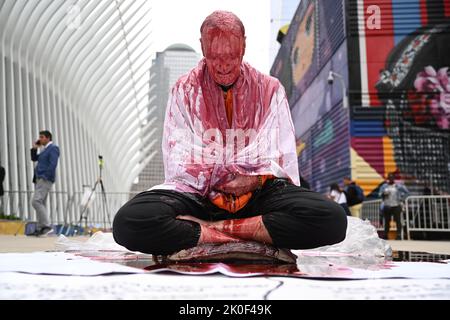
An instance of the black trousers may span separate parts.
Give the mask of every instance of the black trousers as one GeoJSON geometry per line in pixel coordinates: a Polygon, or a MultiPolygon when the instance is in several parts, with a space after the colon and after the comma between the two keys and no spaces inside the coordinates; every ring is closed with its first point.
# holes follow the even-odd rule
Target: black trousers
{"type": "Polygon", "coordinates": [[[351,213],[349,208],[347,204],[345,203],[344,203],[340,204],[340,205],[344,210],[347,216],[351,216],[351,213]]]}
{"type": "Polygon", "coordinates": [[[389,238],[388,237],[388,233],[390,229],[390,225],[391,217],[394,216],[394,218],[397,228],[397,239],[400,239],[401,235],[401,227],[402,229],[401,221],[401,217],[402,207],[400,206],[397,206],[393,207],[384,207],[383,211],[384,217],[384,231],[385,239],[389,238]]]}
{"type": "Polygon", "coordinates": [[[297,249],[313,248],[337,243],[345,240],[347,225],[347,219],[345,211],[341,206],[321,195],[294,185],[283,179],[268,180],[260,191],[256,191],[247,205],[239,211],[233,214],[218,208],[208,200],[192,194],[163,190],[155,190],[141,193],[122,207],[115,217],[113,225],[113,235],[117,243],[131,250],[156,255],[166,255],[184,249],[196,246],[199,240],[201,228],[199,224],[189,221],[176,220],[178,215],[190,215],[206,221],[215,221],[231,219],[242,219],[262,215],[264,224],[273,240],[275,246],[280,248],[297,249]]]}

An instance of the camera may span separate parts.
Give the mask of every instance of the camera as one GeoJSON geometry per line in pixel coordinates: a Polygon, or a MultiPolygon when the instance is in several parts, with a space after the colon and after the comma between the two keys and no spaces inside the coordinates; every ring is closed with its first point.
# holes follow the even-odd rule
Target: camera
{"type": "Polygon", "coordinates": [[[333,85],[334,83],[334,75],[332,71],[330,71],[329,75],[327,80],[329,85],[333,85]]]}
{"type": "Polygon", "coordinates": [[[101,170],[102,169],[103,169],[105,163],[104,162],[103,156],[101,155],[99,155],[98,158],[98,164],[101,170]]]}

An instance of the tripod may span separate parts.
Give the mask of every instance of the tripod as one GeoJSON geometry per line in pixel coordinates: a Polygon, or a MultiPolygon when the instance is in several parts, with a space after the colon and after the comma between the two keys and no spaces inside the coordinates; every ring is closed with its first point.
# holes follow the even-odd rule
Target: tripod
{"type": "Polygon", "coordinates": [[[96,181],[86,202],[81,212],[79,222],[80,228],[84,219],[86,229],[88,225],[88,217],[89,213],[88,208],[92,198],[95,193],[98,186],[100,185],[102,196],[102,203],[103,221],[105,230],[107,229],[106,220],[107,218],[110,226],[111,222],[110,218],[108,205],[106,193],[104,186],[102,177],[102,173],[104,166],[104,161],[102,156],[99,156],[99,162],[98,160],[100,174],[96,181]]]}

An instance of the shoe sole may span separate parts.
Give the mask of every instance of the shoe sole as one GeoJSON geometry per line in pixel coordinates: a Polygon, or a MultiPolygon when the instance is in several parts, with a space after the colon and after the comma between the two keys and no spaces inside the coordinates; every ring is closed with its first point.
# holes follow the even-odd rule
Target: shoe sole
{"type": "Polygon", "coordinates": [[[55,233],[54,232],[52,229],[44,233],[37,235],[37,237],[46,237],[55,233]]]}

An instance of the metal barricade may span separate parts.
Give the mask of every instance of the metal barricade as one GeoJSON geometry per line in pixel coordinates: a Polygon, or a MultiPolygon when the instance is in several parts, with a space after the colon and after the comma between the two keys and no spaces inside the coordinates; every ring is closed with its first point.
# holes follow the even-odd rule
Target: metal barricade
{"type": "Polygon", "coordinates": [[[406,216],[406,226],[408,241],[411,237],[410,233],[413,231],[438,232],[450,232],[450,196],[410,196],[405,200],[406,216]]]}
{"type": "Polygon", "coordinates": [[[362,203],[361,214],[361,219],[364,220],[369,220],[372,225],[379,231],[383,230],[383,223],[382,219],[380,215],[380,208],[382,201],[383,200],[373,200],[369,201],[365,201],[362,203]]]}
{"type": "MultiPolygon", "coordinates": [[[[46,205],[50,216],[50,220],[53,225],[80,225],[80,218],[83,211],[86,218],[82,220],[83,225],[88,224],[89,226],[103,228],[111,228],[114,216],[123,205],[139,193],[135,192],[107,192],[104,194],[98,191],[92,194],[87,204],[84,192],[76,192],[75,193],[50,191],[48,195],[46,205]]],[[[0,214],[9,217],[15,217],[23,221],[37,221],[36,213],[32,205],[34,191],[5,191],[4,197],[0,197],[0,214]]]]}
{"type": "MultiPolygon", "coordinates": [[[[15,217],[24,221],[36,221],[36,213],[32,206],[32,202],[34,191],[5,191],[4,195],[0,200],[0,213],[6,216],[15,217]]],[[[55,224],[62,222],[64,215],[64,209],[68,199],[68,192],[64,192],[50,191],[47,197],[47,207],[49,211],[50,219],[55,224]]]]}

